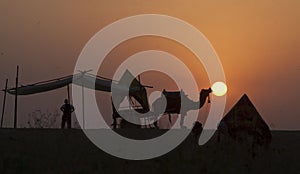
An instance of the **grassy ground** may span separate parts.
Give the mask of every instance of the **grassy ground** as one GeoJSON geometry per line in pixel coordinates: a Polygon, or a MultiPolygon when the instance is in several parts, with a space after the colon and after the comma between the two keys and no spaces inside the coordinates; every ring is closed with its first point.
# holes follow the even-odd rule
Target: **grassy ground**
{"type": "MultiPolygon", "coordinates": [[[[171,174],[176,173],[180,174],[187,173],[207,173],[211,174],[218,173],[238,174],[251,173],[300,173],[300,132],[276,131],[272,133],[273,138],[272,142],[268,148],[262,147],[253,148],[247,144],[243,144],[236,142],[229,138],[222,138],[219,143],[216,136],[203,146],[199,146],[195,144],[194,136],[190,135],[182,144],[172,151],[165,155],[155,159],[140,161],[135,161],[125,160],[110,156],[98,148],[89,141],[81,130],[74,129],[70,130],[44,129],[0,129],[0,174],[12,173],[16,173],[20,174],[24,173],[63,174],[114,173],[124,174],[147,173],[160,173],[171,174]]],[[[148,129],[138,133],[137,131],[127,132],[125,134],[149,135],[150,137],[164,133],[164,130],[158,130],[148,129]]],[[[119,130],[123,135],[125,130],[119,130]]]]}

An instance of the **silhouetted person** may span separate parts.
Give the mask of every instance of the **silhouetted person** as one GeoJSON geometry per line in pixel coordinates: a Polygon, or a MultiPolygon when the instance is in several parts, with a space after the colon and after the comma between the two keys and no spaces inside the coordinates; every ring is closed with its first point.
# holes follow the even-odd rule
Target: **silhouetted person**
{"type": "Polygon", "coordinates": [[[74,106],[69,103],[68,99],[65,99],[64,101],[64,105],[62,105],[60,109],[63,113],[62,117],[61,128],[64,129],[65,125],[66,121],[67,123],[67,128],[71,128],[71,117],[72,111],[73,113],[75,109],[74,106]]]}

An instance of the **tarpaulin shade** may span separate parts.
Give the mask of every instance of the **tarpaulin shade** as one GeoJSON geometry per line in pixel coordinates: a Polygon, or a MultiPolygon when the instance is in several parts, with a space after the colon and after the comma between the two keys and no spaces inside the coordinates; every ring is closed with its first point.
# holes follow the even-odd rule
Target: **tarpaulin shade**
{"type": "MultiPolygon", "coordinates": [[[[144,86],[142,86],[136,78],[134,78],[132,74],[127,70],[121,78],[120,82],[116,82],[109,79],[97,76],[87,73],[80,73],[60,78],[32,84],[28,85],[23,85],[17,88],[17,95],[28,95],[45,92],[61,88],[66,86],[72,83],[84,87],[101,91],[111,92],[112,89],[125,96],[129,95],[133,97],[141,104],[144,109],[148,109],[149,107],[146,90],[144,86]],[[121,82],[125,80],[123,79],[128,79],[129,76],[132,80],[129,85],[129,89],[121,82]]],[[[10,94],[16,95],[16,88],[13,88],[5,90],[10,94]]]]}

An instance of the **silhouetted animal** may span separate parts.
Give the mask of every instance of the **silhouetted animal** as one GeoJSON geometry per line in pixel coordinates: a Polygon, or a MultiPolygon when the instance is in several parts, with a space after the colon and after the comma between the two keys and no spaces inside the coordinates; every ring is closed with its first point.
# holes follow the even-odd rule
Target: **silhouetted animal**
{"type": "MultiPolygon", "coordinates": [[[[175,113],[176,114],[180,114],[181,116],[180,124],[181,128],[184,128],[183,124],[184,122],[184,118],[189,110],[194,110],[202,108],[205,103],[207,98],[209,103],[209,95],[212,91],[210,87],[209,89],[202,89],[200,93],[199,100],[200,101],[193,101],[187,97],[181,89],[181,91],[169,92],[165,90],[163,90],[162,95],[165,95],[159,98],[155,101],[154,101],[152,105],[152,109],[154,113],[154,117],[156,120],[160,114],[168,114],[169,116],[169,120],[171,123],[171,114],[175,113]],[[164,107],[164,100],[166,100],[166,110],[164,107]]],[[[155,127],[158,127],[157,122],[157,120],[153,123],[155,127]]]]}

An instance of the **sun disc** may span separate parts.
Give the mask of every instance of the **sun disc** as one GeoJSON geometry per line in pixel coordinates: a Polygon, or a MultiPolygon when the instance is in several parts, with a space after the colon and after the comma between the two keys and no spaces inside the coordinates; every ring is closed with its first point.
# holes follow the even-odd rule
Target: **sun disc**
{"type": "Polygon", "coordinates": [[[227,87],[225,83],[223,82],[216,82],[212,85],[211,89],[212,87],[212,93],[217,96],[221,96],[225,95],[227,91],[227,87]]]}

